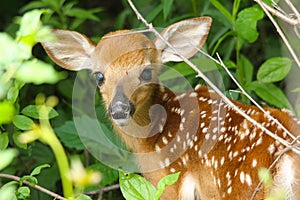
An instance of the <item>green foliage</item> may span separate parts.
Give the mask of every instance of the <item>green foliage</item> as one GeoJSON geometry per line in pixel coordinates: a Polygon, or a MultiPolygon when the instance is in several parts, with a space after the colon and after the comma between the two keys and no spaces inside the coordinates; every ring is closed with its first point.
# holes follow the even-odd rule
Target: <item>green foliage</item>
{"type": "Polygon", "coordinates": [[[52,26],[67,29],[67,28],[71,29],[75,29],[79,27],[84,21],[88,20],[92,20],[98,22],[99,22],[100,18],[94,14],[96,14],[102,11],[102,9],[100,8],[96,8],[87,10],[74,6],[78,3],[75,1],[66,2],[66,0],[41,0],[37,1],[33,1],[29,3],[21,9],[23,11],[21,12],[27,11],[33,9],[38,9],[45,8],[49,9],[49,11],[45,17],[43,22],[52,26]]]}
{"type": "Polygon", "coordinates": [[[18,184],[16,181],[12,181],[10,182],[9,182],[3,185],[0,189],[0,199],[5,200],[17,200],[17,198],[15,194],[16,190],[17,190],[18,184]]]}
{"type": "Polygon", "coordinates": [[[236,27],[238,35],[240,38],[245,40],[250,43],[255,42],[257,39],[259,35],[258,31],[256,30],[257,24],[257,22],[263,18],[264,17],[264,13],[261,9],[261,8],[257,6],[255,6],[241,10],[238,14],[238,16],[235,23],[236,23],[236,27]]]}
{"type": "Polygon", "coordinates": [[[14,149],[9,148],[9,149],[2,150],[0,153],[0,161],[1,159],[0,166],[0,170],[1,170],[8,166],[18,154],[18,151],[14,149]]]}
{"type": "Polygon", "coordinates": [[[2,186],[0,190],[0,197],[1,199],[5,199],[12,200],[12,199],[19,200],[26,200],[30,199],[31,193],[31,192],[28,186],[24,186],[24,181],[26,181],[31,184],[34,185],[38,184],[38,181],[35,176],[40,174],[42,169],[45,168],[50,167],[50,165],[46,164],[39,166],[34,169],[33,170],[30,175],[26,175],[20,178],[21,179],[17,182],[18,181],[11,181],[2,186]]]}
{"type": "Polygon", "coordinates": [[[281,57],[275,57],[269,59],[265,62],[262,64],[257,73],[257,80],[266,83],[270,83],[280,81],[284,79],[287,75],[289,72],[291,68],[292,62],[290,59],[281,57]]]}
{"type": "MultiPolygon", "coordinates": [[[[37,105],[29,105],[25,102],[19,103],[22,98],[21,93],[26,84],[53,84],[66,77],[66,72],[57,72],[50,63],[35,58],[32,54],[32,50],[35,45],[40,42],[44,42],[55,39],[52,35],[49,27],[43,25],[40,19],[43,14],[48,15],[50,10],[33,10],[16,19],[19,28],[15,34],[15,38],[6,33],[0,33],[0,41],[6,48],[0,49],[0,89],[0,107],[1,111],[0,124],[0,149],[1,147],[0,157],[1,163],[0,170],[7,170],[13,172],[17,172],[18,168],[14,160],[18,155],[20,160],[27,159],[28,161],[31,157],[26,158],[26,152],[21,149],[27,150],[29,156],[32,152],[32,146],[26,143],[33,142],[38,139],[44,143],[50,146],[57,160],[64,192],[67,197],[75,197],[72,191],[73,186],[71,181],[68,176],[69,170],[67,158],[63,149],[52,130],[47,121],[58,116],[58,112],[53,107],[57,102],[55,98],[51,97],[43,104],[45,98],[39,95],[36,101],[37,105]]],[[[19,199],[25,200],[33,198],[30,188],[24,185],[26,179],[26,184],[30,183],[34,185],[38,184],[38,179],[34,176],[39,176],[42,169],[51,167],[50,165],[41,163],[38,167],[32,169],[30,175],[25,175],[21,177],[18,184],[14,181],[3,184],[0,190],[0,195],[1,199],[19,199]]],[[[78,10],[74,9],[70,15],[84,14],[78,10]]],[[[79,199],[91,199],[84,195],[80,195],[79,199]]],[[[50,157],[45,157],[48,163],[50,157]]],[[[41,157],[38,162],[42,162],[41,157]]]]}
{"type": "Polygon", "coordinates": [[[137,174],[132,174],[119,171],[119,181],[121,190],[125,199],[130,200],[147,200],[154,199],[155,197],[156,190],[154,186],[144,178],[141,176],[137,174]]]}
{"type": "Polygon", "coordinates": [[[174,174],[170,174],[162,178],[159,182],[156,189],[153,185],[140,175],[127,173],[120,170],[119,172],[120,186],[122,192],[125,198],[129,200],[159,200],[163,192],[166,188],[166,187],[171,185],[175,183],[178,179],[180,174],[180,172],[174,174]]]}

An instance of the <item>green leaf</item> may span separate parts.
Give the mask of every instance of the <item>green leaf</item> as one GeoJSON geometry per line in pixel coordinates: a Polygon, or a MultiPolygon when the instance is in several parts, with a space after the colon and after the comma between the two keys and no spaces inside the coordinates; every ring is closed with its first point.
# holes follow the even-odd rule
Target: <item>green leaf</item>
{"type": "Polygon", "coordinates": [[[18,151],[15,149],[5,149],[7,150],[0,151],[0,170],[1,170],[8,166],[18,154],[18,151]]]}
{"type": "Polygon", "coordinates": [[[248,88],[252,90],[262,99],[268,103],[275,106],[279,108],[287,108],[291,110],[292,110],[292,107],[289,102],[287,98],[280,88],[271,83],[264,83],[256,81],[254,81],[248,85],[248,88]]]}
{"type": "Polygon", "coordinates": [[[33,121],[33,120],[30,119],[30,118],[23,115],[18,115],[14,116],[13,120],[13,124],[18,128],[21,130],[29,130],[33,129],[35,125],[33,121]]]}
{"type": "Polygon", "coordinates": [[[15,194],[16,190],[18,186],[18,183],[16,181],[12,181],[10,182],[9,182],[3,185],[0,189],[0,199],[3,200],[17,200],[17,198],[15,194]]]}
{"type": "Polygon", "coordinates": [[[155,200],[159,200],[160,197],[164,191],[166,187],[171,185],[175,183],[175,181],[176,183],[179,177],[180,173],[179,171],[178,173],[172,174],[170,174],[162,178],[159,182],[157,187],[157,191],[155,196],[155,200]]]}
{"type": "Polygon", "coordinates": [[[44,2],[40,1],[33,1],[31,2],[30,2],[23,7],[21,8],[20,12],[22,12],[22,13],[26,11],[40,8],[43,8],[47,6],[44,2]]]}
{"type": "Polygon", "coordinates": [[[64,145],[70,148],[74,148],[78,150],[82,150],[85,149],[85,146],[83,145],[81,140],[77,132],[75,125],[73,121],[66,121],[63,125],[59,127],[54,129],[56,133],[57,134],[64,145]]]}
{"type": "MultiPolygon", "coordinates": [[[[31,117],[35,119],[41,119],[39,115],[39,110],[41,106],[31,105],[29,105],[22,109],[21,113],[27,116],[31,117]]],[[[46,106],[47,110],[48,114],[49,112],[48,119],[50,119],[54,118],[58,116],[58,114],[56,110],[49,106],[46,106]]]]}
{"type": "Polygon", "coordinates": [[[165,21],[168,17],[171,11],[171,9],[173,5],[173,0],[164,0],[162,1],[163,5],[163,11],[164,19],[165,21]]]}
{"type": "Polygon", "coordinates": [[[20,182],[20,185],[22,185],[25,180],[29,182],[34,185],[38,184],[38,181],[34,176],[26,175],[22,177],[21,178],[19,182],[20,182]]]}
{"type": "Polygon", "coordinates": [[[13,119],[15,113],[15,109],[13,105],[9,102],[0,102],[0,125],[2,124],[6,124],[11,122],[13,119]]]}
{"type": "Polygon", "coordinates": [[[252,81],[253,75],[253,70],[254,68],[251,62],[243,55],[241,55],[239,61],[238,65],[237,72],[239,78],[239,82],[243,85],[246,83],[250,83],[252,81]]]}
{"type": "Polygon", "coordinates": [[[28,83],[40,84],[45,83],[53,84],[62,79],[66,77],[66,73],[64,72],[59,72],[55,71],[53,67],[49,64],[39,60],[35,59],[29,61],[23,62],[19,69],[16,73],[16,79],[28,83]]]}
{"type": "Polygon", "coordinates": [[[21,45],[16,42],[11,36],[6,33],[0,33],[0,44],[3,46],[5,46],[5,48],[0,48],[0,70],[2,67],[13,66],[14,68],[19,65],[19,63],[22,59],[26,59],[30,58],[31,54],[31,50],[30,48],[26,48],[26,49],[21,45]]]}
{"type": "Polygon", "coordinates": [[[267,83],[276,82],[281,80],[284,79],[289,72],[291,68],[292,62],[290,59],[282,57],[275,57],[269,59],[261,65],[261,66],[258,71],[257,76],[257,80],[267,83]]]}
{"type": "Polygon", "coordinates": [[[160,14],[163,9],[163,5],[161,4],[160,4],[153,9],[151,11],[146,17],[147,22],[148,21],[152,21],[160,14]]]}
{"type": "Polygon", "coordinates": [[[124,171],[119,171],[119,180],[121,191],[126,200],[151,200],[155,199],[156,190],[154,186],[144,178],[141,176],[137,174],[133,174],[122,172],[124,171]]]}
{"type": "Polygon", "coordinates": [[[31,47],[37,42],[36,40],[36,36],[37,34],[40,30],[42,26],[42,24],[40,20],[41,15],[45,12],[47,11],[45,10],[39,10],[35,9],[24,14],[20,22],[20,27],[17,33],[18,40],[25,44],[30,46],[31,47]]]}
{"type": "Polygon", "coordinates": [[[98,13],[103,10],[99,8],[91,10],[86,10],[79,8],[73,8],[71,9],[66,12],[65,11],[65,15],[69,16],[83,19],[87,19],[95,21],[99,21],[100,19],[95,15],[94,14],[94,13],[98,13]]]}
{"type": "Polygon", "coordinates": [[[16,146],[23,149],[27,149],[27,144],[20,143],[18,138],[20,134],[21,134],[23,133],[18,131],[14,133],[13,134],[13,141],[16,146]]]}
{"type": "Polygon", "coordinates": [[[255,6],[248,8],[246,8],[239,12],[236,22],[236,27],[239,37],[245,40],[250,43],[252,43],[256,41],[259,35],[259,34],[256,29],[257,24],[258,20],[262,19],[264,16],[264,12],[259,7],[255,6]]]}
{"type": "Polygon", "coordinates": [[[38,166],[35,168],[33,170],[30,175],[30,176],[34,176],[40,174],[41,170],[45,168],[49,168],[51,166],[48,164],[44,164],[39,166],[38,166]]]}
{"type": "Polygon", "coordinates": [[[277,3],[280,1],[278,0],[263,0],[263,2],[264,2],[270,6],[273,6],[273,2],[277,3]]]}
{"type": "Polygon", "coordinates": [[[13,103],[16,102],[17,99],[19,94],[19,88],[15,86],[11,87],[10,87],[7,94],[7,99],[11,102],[13,103]]]}
{"type": "Polygon", "coordinates": [[[28,200],[30,197],[30,191],[29,187],[25,186],[21,186],[23,187],[19,187],[16,192],[16,197],[17,195],[18,200],[28,200]]]}
{"type": "Polygon", "coordinates": [[[8,133],[4,132],[6,133],[1,133],[0,136],[0,150],[4,150],[8,147],[9,141],[8,133]]]}

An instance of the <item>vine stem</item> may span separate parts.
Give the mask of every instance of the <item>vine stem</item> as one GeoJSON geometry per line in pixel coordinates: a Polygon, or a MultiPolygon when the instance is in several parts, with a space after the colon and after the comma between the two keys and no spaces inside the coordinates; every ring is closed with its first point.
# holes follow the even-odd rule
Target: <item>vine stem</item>
{"type": "MultiPolygon", "coordinates": [[[[24,180],[23,183],[42,192],[51,196],[55,198],[55,199],[62,200],[67,200],[67,199],[47,189],[38,185],[35,185],[26,180],[24,180]]],[[[1,178],[5,178],[17,181],[19,182],[21,178],[20,177],[8,174],[0,174],[0,175],[1,178]]]]}
{"type": "Polygon", "coordinates": [[[39,139],[43,142],[49,145],[53,152],[57,161],[58,166],[61,177],[62,184],[64,195],[67,199],[74,199],[74,194],[72,181],[70,179],[69,175],[70,169],[68,160],[66,154],[62,145],[56,136],[51,127],[50,123],[48,119],[48,113],[47,108],[43,105],[40,109],[39,115],[40,114],[41,135],[39,139]]]}

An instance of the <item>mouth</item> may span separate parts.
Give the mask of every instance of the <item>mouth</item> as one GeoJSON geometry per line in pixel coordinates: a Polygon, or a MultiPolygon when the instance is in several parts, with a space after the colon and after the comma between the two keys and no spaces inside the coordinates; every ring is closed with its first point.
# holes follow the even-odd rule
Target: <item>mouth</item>
{"type": "Polygon", "coordinates": [[[129,124],[130,120],[130,118],[125,118],[127,119],[113,119],[113,122],[117,125],[121,127],[127,126],[129,124]]]}

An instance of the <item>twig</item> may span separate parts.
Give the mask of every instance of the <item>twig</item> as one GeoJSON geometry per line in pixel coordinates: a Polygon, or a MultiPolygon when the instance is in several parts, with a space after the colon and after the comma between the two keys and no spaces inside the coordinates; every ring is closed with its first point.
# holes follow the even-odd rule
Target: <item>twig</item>
{"type": "Polygon", "coordinates": [[[120,187],[120,185],[118,184],[114,184],[116,185],[113,185],[105,187],[101,187],[97,190],[87,191],[89,192],[84,192],[84,194],[90,195],[94,195],[98,194],[98,200],[101,200],[102,198],[103,193],[106,192],[107,192],[121,188],[120,187]]]}
{"type": "MultiPolygon", "coordinates": [[[[165,42],[165,44],[169,46],[177,55],[196,72],[197,72],[197,76],[195,77],[200,77],[223,99],[226,104],[242,116],[249,121],[254,125],[261,129],[267,134],[274,139],[278,141],[282,144],[287,147],[291,147],[289,143],[280,137],[276,135],[267,129],[261,124],[259,123],[244,112],[239,108],[222,93],[194,64],[188,59],[180,54],[177,49],[162,37],[159,32],[154,29],[152,24],[147,22],[145,18],[141,15],[134,5],[131,0],[128,0],[128,2],[131,7],[137,16],[137,18],[143,22],[146,26],[152,32],[160,39],[165,42]]],[[[295,151],[299,154],[294,148],[293,151],[295,151]]]]}
{"type": "Polygon", "coordinates": [[[262,2],[258,2],[261,0],[253,0],[259,4],[261,3],[264,7],[267,10],[271,13],[279,18],[284,21],[292,25],[296,26],[300,26],[300,21],[297,19],[299,18],[295,19],[294,19],[286,15],[278,10],[271,7],[267,4],[261,1],[262,2]]]}
{"type": "Polygon", "coordinates": [[[272,116],[251,97],[244,89],[234,77],[228,69],[224,64],[219,56],[218,52],[217,55],[217,56],[219,60],[218,64],[220,64],[226,72],[234,82],[241,91],[242,95],[243,94],[257,107],[271,120],[275,122],[279,127],[283,129],[284,133],[285,132],[294,140],[297,138],[288,130],[276,119],[272,116]]]}
{"type": "MultiPolygon", "coordinates": [[[[285,35],[274,18],[273,18],[268,9],[269,6],[265,4],[262,0],[254,0],[255,2],[259,4],[266,14],[270,20],[272,22],[278,33],[287,47],[291,55],[299,68],[300,68],[300,62],[298,58],[298,57],[293,49],[289,43],[285,35]]],[[[298,27],[299,25],[299,20],[298,22],[298,27]]]]}
{"type": "Polygon", "coordinates": [[[295,24],[299,26],[300,24],[300,15],[298,11],[295,7],[290,1],[291,0],[285,0],[287,4],[294,13],[296,16],[298,24],[295,24]]]}
{"type": "Polygon", "coordinates": [[[118,184],[114,184],[116,185],[113,185],[105,187],[101,187],[97,190],[87,191],[89,192],[84,192],[85,194],[90,195],[94,195],[99,193],[100,192],[107,192],[113,190],[119,189],[120,187],[120,185],[118,184]]]}
{"type": "MultiPolygon", "coordinates": [[[[62,200],[67,200],[67,199],[49,190],[38,185],[35,185],[26,180],[24,180],[23,183],[38,190],[51,196],[55,198],[55,199],[62,200]]],[[[1,179],[2,178],[5,178],[17,181],[20,181],[21,178],[20,177],[8,174],[0,174],[1,179]]]]}
{"type": "Polygon", "coordinates": [[[225,65],[220,57],[218,53],[216,54],[219,60],[216,60],[216,59],[212,57],[208,54],[200,49],[196,47],[195,48],[204,55],[212,60],[216,63],[222,66],[223,68],[230,77],[241,91],[242,95],[243,94],[257,107],[271,120],[273,121],[280,127],[294,140],[296,139],[294,135],[288,130],[276,119],[272,116],[251,97],[244,89],[234,77],[225,65]]]}

